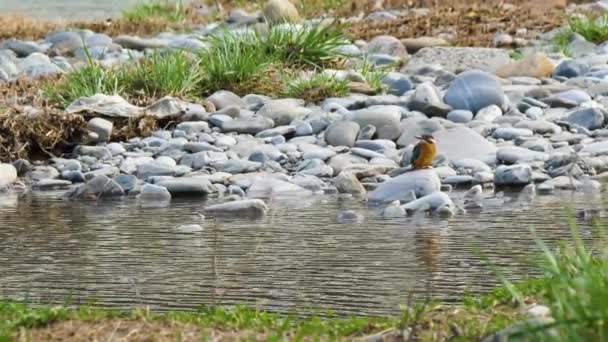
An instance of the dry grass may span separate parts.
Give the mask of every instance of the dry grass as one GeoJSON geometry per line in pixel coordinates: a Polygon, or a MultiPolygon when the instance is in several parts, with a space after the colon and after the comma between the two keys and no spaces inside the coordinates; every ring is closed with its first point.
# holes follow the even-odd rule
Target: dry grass
{"type": "Polygon", "coordinates": [[[418,16],[412,15],[390,20],[369,22],[365,21],[352,25],[350,31],[352,38],[370,39],[379,35],[392,35],[398,38],[413,38],[423,36],[436,36],[441,33],[451,32],[456,33],[454,44],[461,46],[490,46],[494,35],[498,32],[504,32],[514,34],[518,28],[527,28],[529,37],[548,31],[563,24],[565,20],[564,12],[556,9],[548,11],[541,16],[533,13],[525,6],[515,6],[511,7],[495,6],[492,1],[476,5],[440,6],[432,8],[427,14],[418,16]]]}
{"type": "Polygon", "coordinates": [[[201,332],[197,327],[173,322],[147,321],[145,320],[109,320],[94,322],[72,321],[60,322],[46,327],[29,330],[22,329],[15,337],[15,341],[68,341],[77,342],[100,341],[144,341],[148,342],[175,341],[202,341],[202,336],[201,332]]]}
{"type": "Polygon", "coordinates": [[[42,20],[12,13],[4,14],[0,14],[0,39],[15,38],[35,40],[42,39],[50,32],[55,30],[76,28],[81,29],[89,29],[98,33],[104,33],[111,36],[117,36],[121,34],[126,34],[144,36],[150,36],[162,32],[170,30],[181,31],[188,30],[190,27],[207,22],[210,18],[203,16],[197,14],[196,10],[201,3],[195,1],[184,7],[184,20],[181,22],[175,22],[165,17],[147,17],[139,20],[135,20],[124,17],[93,22],[85,21],[47,20],[42,20]]]}

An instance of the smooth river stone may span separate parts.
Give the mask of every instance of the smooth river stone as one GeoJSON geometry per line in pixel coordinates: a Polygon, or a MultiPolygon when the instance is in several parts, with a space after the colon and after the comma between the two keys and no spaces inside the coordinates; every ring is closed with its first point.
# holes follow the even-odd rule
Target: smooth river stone
{"type": "Polygon", "coordinates": [[[417,197],[425,196],[440,190],[441,186],[441,182],[435,171],[431,169],[425,169],[421,170],[416,170],[405,173],[380,184],[375,190],[368,194],[369,201],[374,202],[392,202],[397,200],[404,201],[410,197],[405,197],[411,190],[415,193],[417,197]]]}
{"type": "Polygon", "coordinates": [[[454,109],[468,110],[474,113],[485,107],[489,106],[493,104],[502,108],[505,100],[505,96],[501,85],[497,78],[489,73],[478,70],[472,70],[460,73],[450,85],[444,97],[444,101],[454,109]]]}

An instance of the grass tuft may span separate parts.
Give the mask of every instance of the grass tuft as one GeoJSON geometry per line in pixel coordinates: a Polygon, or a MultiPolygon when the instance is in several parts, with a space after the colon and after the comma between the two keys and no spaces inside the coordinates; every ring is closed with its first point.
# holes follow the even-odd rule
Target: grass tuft
{"type": "Polygon", "coordinates": [[[287,83],[286,88],[281,95],[290,98],[296,98],[303,99],[308,102],[317,103],[329,97],[339,97],[348,95],[350,89],[348,81],[338,79],[333,76],[326,73],[321,73],[308,78],[296,79],[287,83]]]}
{"type": "Polygon", "coordinates": [[[259,45],[255,34],[238,34],[228,31],[219,35],[213,36],[208,39],[209,47],[199,52],[200,66],[204,75],[202,82],[202,88],[209,93],[219,89],[235,90],[238,88],[246,89],[254,83],[260,80],[262,74],[273,61],[259,45]]]}
{"type": "Polygon", "coordinates": [[[584,17],[576,16],[570,17],[568,21],[568,27],[570,31],[582,35],[586,40],[597,44],[602,43],[608,40],[608,14],[601,15],[603,16],[592,15],[584,17]]]}
{"type": "Polygon", "coordinates": [[[58,83],[52,82],[43,87],[43,92],[50,102],[57,103],[65,107],[80,97],[92,96],[99,93],[108,94],[118,94],[123,92],[124,88],[117,73],[112,69],[106,69],[93,60],[85,47],[85,52],[87,55],[88,63],[83,67],[67,74],[63,80],[58,83]]]}
{"type": "Polygon", "coordinates": [[[187,17],[186,11],[181,1],[157,0],[151,0],[137,5],[132,8],[125,10],[122,15],[125,20],[132,22],[143,22],[156,19],[160,19],[165,20],[169,23],[180,23],[185,21],[187,17]]]}
{"type": "Polygon", "coordinates": [[[344,56],[337,51],[338,48],[348,44],[348,40],[342,30],[336,24],[325,26],[320,25],[312,26],[303,26],[299,28],[291,28],[284,26],[276,26],[270,29],[266,36],[258,36],[262,47],[268,56],[273,56],[289,66],[321,68],[336,65],[344,56]]]}
{"type": "Polygon", "coordinates": [[[156,98],[166,96],[193,97],[197,93],[200,81],[202,77],[199,65],[194,56],[184,51],[178,50],[174,50],[166,53],[161,53],[156,51],[150,56],[139,60],[131,67],[125,67],[121,76],[121,82],[125,87],[125,93],[131,96],[141,95],[147,97],[156,98]]]}

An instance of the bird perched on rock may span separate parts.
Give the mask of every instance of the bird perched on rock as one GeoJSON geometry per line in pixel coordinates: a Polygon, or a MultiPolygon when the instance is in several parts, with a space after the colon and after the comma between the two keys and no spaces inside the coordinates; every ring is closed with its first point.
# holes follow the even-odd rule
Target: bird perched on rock
{"type": "Polygon", "coordinates": [[[412,156],[410,161],[414,169],[420,169],[431,168],[436,155],[436,143],[434,137],[431,135],[423,135],[415,137],[420,140],[419,141],[414,148],[412,156]]]}

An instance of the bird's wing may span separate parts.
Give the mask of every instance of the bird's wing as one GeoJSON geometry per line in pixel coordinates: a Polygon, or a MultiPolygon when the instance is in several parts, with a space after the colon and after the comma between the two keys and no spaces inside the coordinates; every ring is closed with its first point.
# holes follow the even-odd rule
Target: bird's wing
{"type": "Polygon", "coordinates": [[[419,158],[421,153],[421,149],[420,144],[416,144],[413,150],[413,152],[410,161],[411,164],[415,164],[413,163],[419,158]]]}

